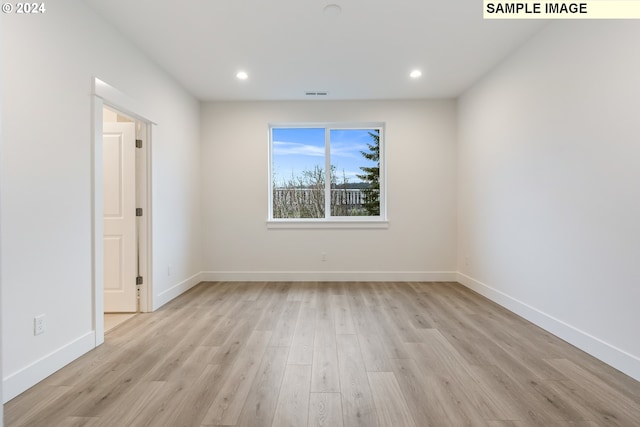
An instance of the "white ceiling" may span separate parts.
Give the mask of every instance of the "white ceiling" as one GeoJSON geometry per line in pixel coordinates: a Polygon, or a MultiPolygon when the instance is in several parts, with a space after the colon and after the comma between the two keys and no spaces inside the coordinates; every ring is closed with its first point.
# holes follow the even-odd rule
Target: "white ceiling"
{"type": "Polygon", "coordinates": [[[454,97],[460,94],[544,25],[545,21],[523,20],[482,20],[482,0],[131,0],[84,0],[183,85],[189,91],[200,100],[281,100],[308,99],[305,91],[329,91],[327,99],[402,99],[454,97]],[[339,15],[322,12],[328,4],[339,4],[343,10],[339,15]],[[419,67],[424,75],[418,80],[409,79],[409,71],[419,67]],[[241,68],[249,74],[249,80],[240,81],[234,76],[241,68]]]}

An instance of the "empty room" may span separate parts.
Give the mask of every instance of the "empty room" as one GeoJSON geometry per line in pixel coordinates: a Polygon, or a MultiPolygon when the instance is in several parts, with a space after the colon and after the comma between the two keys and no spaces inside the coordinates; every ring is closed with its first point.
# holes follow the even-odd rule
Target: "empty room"
{"type": "Polygon", "coordinates": [[[4,2],[0,25],[0,393],[3,402],[0,426],[294,426],[362,427],[483,426],[640,426],[640,41],[640,20],[640,2],[625,0],[625,11],[588,9],[607,2],[558,3],[505,3],[474,0],[276,0],[272,1],[60,0],[31,3],[4,2]]]}

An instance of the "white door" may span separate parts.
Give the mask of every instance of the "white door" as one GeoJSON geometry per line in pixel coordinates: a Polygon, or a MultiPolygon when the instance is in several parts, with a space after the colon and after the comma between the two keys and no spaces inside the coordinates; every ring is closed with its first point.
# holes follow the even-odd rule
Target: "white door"
{"type": "Polygon", "coordinates": [[[135,203],[136,198],[135,169],[135,123],[103,123],[103,174],[104,196],[104,312],[137,312],[137,291],[136,287],[137,265],[137,253],[135,203]]]}

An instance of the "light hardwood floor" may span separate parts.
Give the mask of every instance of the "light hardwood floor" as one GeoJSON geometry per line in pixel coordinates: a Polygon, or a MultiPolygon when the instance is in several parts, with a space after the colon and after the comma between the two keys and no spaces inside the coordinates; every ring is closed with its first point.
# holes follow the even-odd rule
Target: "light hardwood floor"
{"type": "Polygon", "coordinates": [[[138,313],[104,313],[104,330],[106,334],[118,326],[136,316],[138,313]]]}
{"type": "Polygon", "coordinates": [[[439,426],[624,426],[640,426],[640,387],[639,383],[456,283],[201,283],[155,313],[139,315],[107,334],[105,343],[5,405],[5,420],[8,427],[27,426],[246,426],[406,427],[439,426]]]}

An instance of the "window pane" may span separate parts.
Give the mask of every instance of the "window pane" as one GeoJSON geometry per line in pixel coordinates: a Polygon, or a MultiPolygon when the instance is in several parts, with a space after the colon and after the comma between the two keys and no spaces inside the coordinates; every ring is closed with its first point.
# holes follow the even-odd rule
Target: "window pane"
{"type": "Polygon", "coordinates": [[[272,128],[272,156],[273,218],[325,218],[325,213],[325,128],[272,128]]]}
{"type": "Polygon", "coordinates": [[[331,187],[331,216],[380,216],[380,192],[379,129],[332,129],[330,133],[331,187]]]}

